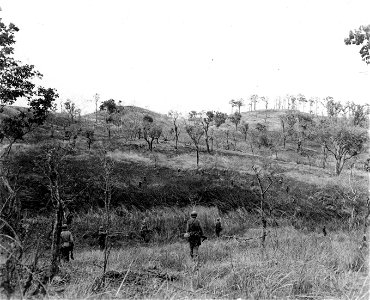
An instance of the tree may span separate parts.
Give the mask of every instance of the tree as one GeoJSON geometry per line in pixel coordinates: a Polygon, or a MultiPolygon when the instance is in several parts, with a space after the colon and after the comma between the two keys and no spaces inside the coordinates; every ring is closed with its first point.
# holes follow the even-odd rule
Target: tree
{"type": "Polygon", "coordinates": [[[308,101],[309,103],[309,113],[312,114],[314,113],[313,107],[315,103],[316,105],[315,113],[317,116],[317,103],[319,102],[319,98],[317,97],[310,97],[308,101]]]}
{"type": "Polygon", "coordinates": [[[23,64],[13,58],[15,39],[15,33],[20,30],[12,23],[7,26],[0,19],[0,112],[4,113],[6,116],[2,118],[0,125],[0,143],[7,142],[2,148],[0,156],[0,179],[8,194],[7,201],[0,204],[3,213],[6,205],[9,213],[5,216],[0,212],[0,216],[7,220],[16,231],[19,226],[20,211],[15,208],[20,207],[17,203],[15,192],[10,185],[6,174],[3,168],[3,164],[10,152],[13,144],[17,141],[22,139],[36,128],[44,123],[54,105],[54,101],[58,96],[56,90],[34,85],[33,80],[42,78],[42,74],[36,70],[33,65],[23,64]],[[15,109],[15,114],[6,114],[7,106],[11,105],[19,98],[27,99],[28,108],[21,108],[15,109]]]}
{"type": "Polygon", "coordinates": [[[114,115],[117,111],[117,106],[114,99],[110,99],[105,101],[99,106],[100,111],[105,111],[106,113],[106,117],[105,119],[107,127],[109,140],[111,137],[111,125],[114,121],[114,115]]]}
{"type": "Polygon", "coordinates": [[[354,105],[353,110],[353,124],[354,126],[367,127],[367,122],[369,114],[369,105],[367,104],[363,105],[354,105]]]}
{"type": "Polygon", "coordinates": [[[295,100],[297,100],[296,96],[292,95],[291,95],[289,96],[288,97],[288,110],[289,108],[289,103],[291,104],[291,108],[292,110],[296,110],[297,108],[297,103],[296,105],[297,101],[295,100]]]}
{"type": "Polygon", "coordinates": [[[256,176],[259,187],[260,205],[259,210],[260,208],[260,213],[262,229],[261,244],[263,248],[265,245],[265,241],[267,234],[267,229],[266,231],[267,225],[267,219],[266,221],[264,210],[265,210],[266,194],[273,182],[270,176],[268,176],[269,182],[267,186],[268,187],[264,187],[260,173],[261,173],[261,168],[259,171],[257,167],[258,166],[253,165],[252,168],[256,176]]]}
{"type": "Polygon", "coordinates": [[[351,30],[348,37],[344,39],[344,43],[347,45],[351,45],[353,44],[357,45],[361,45],[361,48],[359,52],[363,61],[367,64],[370,64],[370,55],[369,50],[370,52],[370,24],[368,25],[363,25],[353,31],[351,30]]]}
{"type": "Polygon", "coordinates": [[[297,98],[298,103],[300,103],[302,107],[302,111],[303,113],[305,109],[305,105],[308,101],[304,95],[302,94],[298,94],[296,98],[297,98]]]}
{"type": "Polygon", "coordinates": [[[297,124],[297,128],[295,129],[295,133],[297,145],[297,151],[298,153],[302,153],[303,142],[308,139],[311,139],[313,136],[313,131],[314,125],[313,120],[311,116],[300,113],[296,113],[297,124]]]}
{"type": "Polygon", "coordinates": [[[284,116],[279,116],[282,132],[281,135],[282,135],[283,145],[284,150],[286,146],[287,133],[286,130],[286,117],[284,116]]]}
{"type": "Polygon", "coordinates": [[[63,201],[60,196],[59,189],[60,182],[59,171],[59,164],[61,163],[63,154],[60,153],[60,149],[52,148],[47,150],[46,157],[46,173],[49,183],[49,188],[51,199],[54,209],[54,221],[52,237],[52,248],[51,246],[52,256],[50,270],[52,275],[57,274],[59,269],[60,245],[60,237],[64,211],[64,205],[63,201]]]}
{"type": "Polygon", "coordinates": [[[275,98],[275,104],[276,102],[275,107],[275,109],[280,109],[278,110],[282,109],[282,100],[280,96],[279,96],[275,98]]]}
{"type": "Polygon", "coordinates": [[[90,151],[92,143],[95,141],[94,132],[94,130],[92,129],[88,129],[84,132],[84,136],[85,136],[87,140],[88,148],[90,151]]]}
{"type": "Polygon", "coordinates": [[[153,149],[153,141],[161,136],[162,132],[162,127],[155,123],[152,117],[146,114],[143,118],[143,136],[145,140],[148,144],[148,148],[151,152],[153,149]]]}
{"type": "Polygon", "coordinates": [[[339,114],[343,109],[342,103],[334,101],[334,98],[329,96],[323,99],[326,107],[328,117],[331,118],[337,118],[339,114]]]}
{"type": "Polygon", "coordinates": [[[238,126],[241,120],[241,116],[242,117],[240,113],[236,112],[235,113],[229,116],[230,121],[235,125],[235,130],[237,131],[238,126]]]}
{"type": "Polygon", "coordinates": [[[254,94],[249,97],[249,102],[250,109],[251,111],[253,106],[253,110],[256,110],[256,103],[257,103],[259,98],[258,95],[254,94]]]}
{"type": "Polygon", "coordinates": [[[367,131],[362,128],[354,126],[350,126],[345,122],[334,122],[326,121],[320,123],[316,130],[316,136],[323,146],[327,149],[328,153],[332,154],[336,161],[335,166],[335,174],[339,176],[346,162],[350,159],[358,155],[363,151],[365,143],[367,142],[367,131]]]}
{"type": "Polygon", "coordinates": [[[173,125],[173,131],[175,135],[175,149],[177,149],[178,144],[178,140],[180,133],[179,126],[177,122],[178,118],[180,117],[180,113],[176,111],[171,110],[168,114],[168,116],[172,119],[173,125]]]}
{"type": "Polygon", "coordinates": [[[106,246],[104,249],[103,274],[103,278],[104,278],[106,271],[108,263],[109,251],[109,233],[111,224],[110,213],[110,208],[112,196],[113,184],[113,177],[114,161],[107,155],[107,151],[103,147],[98,153],[98,158],[100,162],[101,171],[100,174],[102,181],[102,187],[104,194],[105,219],[104,221],[107,235],[106,240],[106,246]]]}
{"type": "Polygon", "coordinates": [[[295,131],[295,125],[297,121],[296,117],[293,113],[289,112],[282,116],[280,116],[280,119],[282,130],[283,147],[284,149],[286,145],[286,141],[289,136],[294,137],[295,131]]]}
{"type": "Polygon", "coordinates": [[[244,101],[241,97],[239,100],[235,100],[233,99],[228,102],[231,104],[232,108],[234,107],[238,107],[238,111],[240,115],[240,110],[241,106],[244,106],[244,101]]]}
{"type": "Polygon", "coordinates": [[[267,126],[260,123],[258,123],[255,125],[254,142],[258,144],[257,145],[259,149],[262,147],[269,148],[270,146],[270,142],[267,133],[268,133],[267,128],[267,126]]]}
{"type": "Polygon", "coordinates": [[[116,112],[117,110],[117,106],[114,99],[110,99],[105,101],[99,106],[100,111],[105,111],[110,115],[116,112]]]}
{"type": "Polygon", "coordinates": [[[240,125],[240,130],[244,137],[245,142],[247,142],[247,137],[249,129],[249,124],[245,122],[242,122],[241,127],[240,125]]]}
{"type": "Polygon", "coordinates": [[[71,123],[74,123],[77,116],[78,118],[79,114],[80,116],[81,110],[76,107],[76,104],[69,99],[67,99],[67,100],[64,104],[65,110],[66,110],[68,115],[71,119],[71,123]]]}
{"type": "Polygon", "coordinates": [[[264,96],[262,96],[261,95],[260,100],[265,103],[265,124],[267,121],[267,116],[268,116],[267,112],[269,100],[269,98],[264,96]]]}
{"type": "Polygon", "coordinates": [[[202,118],[201,119],[201,123],[204,131],[206,146],[208,154],[209,153],[212,151],[210,151],[209,142],[209,128],[211,124],[214,120],[214,117],[215,115],[213,111],[208,111],[204,114],[206,115],[202,118]]]}
{"type": "Polygon", "coordinates": [[[98,103],[100,99],[100,96],[97,92],[94,96],[95,106],[96,110],[95,111],[95,115],[96,119],[95,122],[97,125],[97,121],[98,107],[98,103]]]}
{"type": "MultiPolygon", "coordinates": [[[[196,149],[196,156],[197,168],[199,165],[199,158],[200,144],[200,140],[204,134],[204,130],[203,127],[200,122],[199,118],[195,118],[193,117],[191,118],[190,119],[191,123],[185,125],[185,129],[193,143],[196,149]]],[[[194,113],[189,115],[194,116],[194,113]]]]}
{"type": "Polygon", "coordinates": [[[226,122],[227,116],[227,114],[225,113],[221,113],[223,112],[216,111],[214,115],[214,121],[217,128],[219,128],[222,124],[226,122]]]}

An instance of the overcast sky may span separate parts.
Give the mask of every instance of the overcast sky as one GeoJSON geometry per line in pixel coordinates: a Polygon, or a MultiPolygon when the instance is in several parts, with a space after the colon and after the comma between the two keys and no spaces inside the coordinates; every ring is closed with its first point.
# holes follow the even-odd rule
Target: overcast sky
{"type": "Polygon", "coordinates": [[[338,100],[370,103],[370,84],[369,67],[361,59],[358,46],[346,46],[343,41],[350,30],[370,23],[370,0],[334,1],[315,0],[227,1],[183,1],[70,0],[57,1],[45,0],[0,0],[1,16],[5,22],[14,22],[20,29],[16,36],[16,57],[25,63],[34,64],[40,72],[44,74],[43,85],[57,89],[63,101],[68,98],[76,102],[85,112],[94,110],[93,95],[98,92],[103,100],[109,99],[122,100],[125,105],[137,105],[164,113],[172,109],[183,111],[198,110],[215,110],[230,111],[228,103],[230,99],[247,98],[254,93],[274,98],[288,93],[322,97],[331,96],[338,100]]]}

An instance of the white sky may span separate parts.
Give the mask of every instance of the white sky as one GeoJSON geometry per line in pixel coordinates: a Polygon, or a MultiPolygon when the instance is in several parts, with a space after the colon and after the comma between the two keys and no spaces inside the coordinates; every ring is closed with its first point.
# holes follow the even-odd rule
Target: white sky
{"type": "Polygon", "coordinates": [[[343,41],[350,30],[370,23],[370,0],[309,0],[233,1],[199,0],[195,1],[85,0],[0,0],[1,16],[5,22],[14,22],[20,29],[16,36],[16,57],[25,63],[34,64],[39,71],[44,74],[43,85],[57,89],[63,101],[69,97],[86,112],[94,110],[94,104],[88,101],[96,93],[100,93],[102,101],[108,99],[122,100],[125,105],[133,104],[164,113],[172,109],[184,111],[208,109],[230,112],[229,99],[247,98],[254,93],[274,98],[280,95],[302,93],[307,97],[313,96],[324,97],[329,95],[340,101],[370,102],[369,89],[370,85],[369,68],[361,59],[358,46],[346,46],[343,41]]]}

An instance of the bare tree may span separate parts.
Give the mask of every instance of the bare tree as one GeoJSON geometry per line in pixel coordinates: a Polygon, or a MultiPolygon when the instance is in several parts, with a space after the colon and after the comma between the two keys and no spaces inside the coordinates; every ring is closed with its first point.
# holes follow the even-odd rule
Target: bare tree
{"type": "Polygon", "coordinates": [[[174,125],[173,129],[175,136],[175,149],[178,149],[178,141],[180,133],[179,126],[179,124],[177,123],[179,116],[180,118],[180,113],[176,111],[171,110],[168,114],[171,119],[172,117],[173,127],[174,125]]]}
{"type": "Polygon", "coordinates": [[[185,128],[196,149],[196,156],[197,168],[199,165],[199,160],[200,144],[200,140],[204,134],[204,130],[200,120],[200,118],[196,118],[197,114],[190,114],[190,116],[189,120],[191,123],[185,125],[185,128]]]}
{"type": "Polygon", "coordinates": [[[259,169],[254,165],[253,164],[252,168],[256,176],[259,188],[260,202],[260,214],[262,229],[261,244],[264,248],[265,244],[265,240],[267,235],[267,229],[266,231],[267,226],[267,222],[264,211],[265,210],[266,194],[273,182],[270,176],[267,177],[269,182],[268,183],[266,187],[264,187],[260,173],[261,170],[257,170],[259,169]]]}
{"type": "Polygon", "coordinates": [[[95,111],[95,116],[96,118],[95,123],[97,124],[98,119],[97,114],[98,116],[98,105],[100,98],[100,96],[97,92],[94,96],[96,110],[95,111]]]}
{"type": "Polygon", "coordinates": [[[215,115],[213,111],[207,111],[204,116],[202,116],[200,121],[202,125],[205,137],[205,140],[208,154],[209,153],[211,153],[209,143],[210,136],[209,135],[209,129],[211,124],[214,120],[215,115]]]}
{"type": "Polygon", "coordinates": [[[103,274],[103,277],[106,272],[107,267],[108,263],[109,253],[110,248],[109,245],[109,231],[111,226],[110,213],[110,207],[112,195],[113,183],[113,175],[114,161],[107,155],[107,151],[103,148],[98,152],[100,164],[102,170],[101,175],[102,183],[102,187],[104,194],[105,218],[104,222],[107,234],[106,242],[106,246],[104,250],[103,274]]]}
{"type": "Polygon", "coordinates": [[[59,272],[60,252],[60,238],[63,219],[64,213],[64,202],[60,195],[60,171],[61,165],[68,152],[68,149],[64,149],[59,145],[54,145],[56,146],[51,146],[46,149],[45,158],[46,156],[44,171],[48,181],[48,186],[53,207],[54,211],[54,220],[52,236],[52,243],[51,247],[52,255],[50,266],[50,271],[51,277],[55,276],[59,272]]]}

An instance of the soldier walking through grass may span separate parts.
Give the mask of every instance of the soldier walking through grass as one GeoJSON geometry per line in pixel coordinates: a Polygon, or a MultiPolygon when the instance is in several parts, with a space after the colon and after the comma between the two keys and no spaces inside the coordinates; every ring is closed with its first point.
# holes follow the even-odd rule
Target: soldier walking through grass
{"type": "Polygon", "coordinates": [[[198,258],[199,246],[201,245],[202,239],[203,237],[204,239],[203,230],[200,223],[200,222],[197,218],[197,212],[193,211],[190,216],[191,216],[187,223],[187,227],[185,236],[189,239],[188,240],[190,248],[190,254],[191,258],[198,258]]]}
{"type": "Polygon", "coordinates": [[[62,225],[61,240],[61,256],[63,260],[69,262],[70,255],[71,253],[71,257],[73,260],[73,252],[74,242],[73,237],[70,231],[68,230],[67,225],[68,224],[64,224],[62,225]]]}
{"type": "Polygon", "coordinates": [[[223,230],[220,218],[217,218],[215,224],[215,232],[217,237],[219,237],[222,230],[223,230]]]}
{"type": "Polygon", "coordinates": [[[148,227],[148,225],[146,220],[145,218],[142,222],[140,230],[140,235],[144,242],[148,243],[150,239],[150,231],[148,227]]]}

